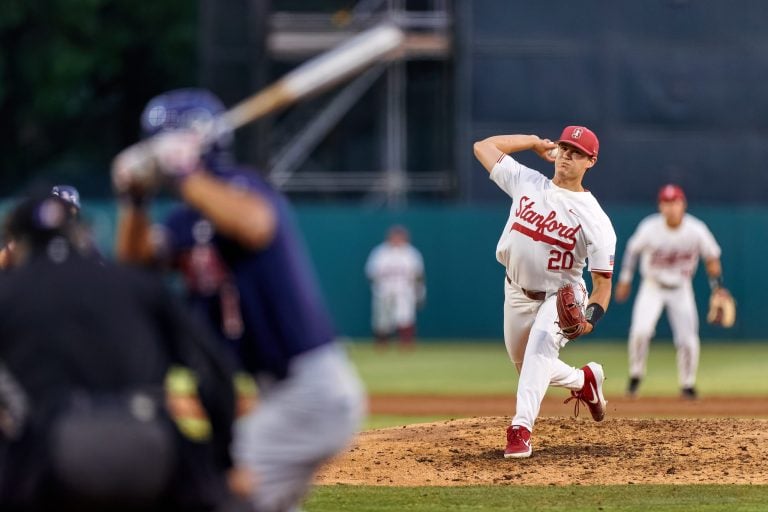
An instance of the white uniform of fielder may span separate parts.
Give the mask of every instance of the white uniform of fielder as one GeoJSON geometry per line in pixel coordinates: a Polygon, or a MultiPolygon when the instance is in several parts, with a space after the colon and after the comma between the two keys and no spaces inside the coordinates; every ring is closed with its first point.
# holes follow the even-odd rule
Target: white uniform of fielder
{"type": "MultiPolygon", "coordinates": [[[[630,394],[633,394],[640,379],[645,375],[649,346],[662,311],[666,309],[676,349],[679,384],[684,391],[694,389],[700,353],[699,323],[692,282],[700,257],[707,259],[719,259],[721,250],[713,235],[703,222],[690,214],[684,214],[680,225],[673,228],[668,225],[663,215],[658,213],[649,216],[642,220],[628,241],[623,260],[619,283],[631,283],[638,258],[640,258],[640,272],[642,281],[634,303],[629,338],[629,352],[630,394]]],[[[683,198],[681,189],[672,185],[669,190],[670,198],[677,193],[683,198]]],[[[660,199],[664,198],[665,188],[661,192],[660,199]]]]}
{"type": "Polygon", "coordinates": [[[390,232],[388,240],[374,248],[369,255],[365,267],[365,273],[371,283],[372,297],[372,328],[378,341],[382,341],[394,331],[398,331],[404,344],[411,343],[416,319],[417,305],[425,300],[426,289],[424,283],[424,265],[421,253],[407,241],[407,232],[402,228],[393,228],[390,232]]]}

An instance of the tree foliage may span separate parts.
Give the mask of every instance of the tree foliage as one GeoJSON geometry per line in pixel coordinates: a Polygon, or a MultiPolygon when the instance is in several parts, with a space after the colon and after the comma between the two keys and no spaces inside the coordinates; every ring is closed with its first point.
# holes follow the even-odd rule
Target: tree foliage
{"type": "Polygon", "coordinates": [[[168,88],[194,84],[196,67],[196,31],[197,3],[190,0],[165,0],[157,2],[138,2],[131,0],[4,0],[0,19],[0,189],[0,196],[10,195],[23,183],[37,177],[92,183],[87,177],[92,174],[102,176],[100,186],[108,186],[107,169],[111,157],[122,147],[137,139],[140,110],[150,97],[168,88]]]}

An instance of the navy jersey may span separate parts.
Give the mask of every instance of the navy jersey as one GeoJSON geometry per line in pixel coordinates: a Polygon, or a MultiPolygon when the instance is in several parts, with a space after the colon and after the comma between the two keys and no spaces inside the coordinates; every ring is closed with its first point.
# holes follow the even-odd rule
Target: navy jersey
{"type": "Polygon", "coordinates": [[[235,168],[216,171],[216,176],[234,185],[255,191],[271,203],[278,220],[274,239],[266,248],[256,251],[244,248],[240,244],[217,233],[210,222],[194,209],[184,206],[172,212],[165,221],[166,239],[172,260],[184,277],[190,305],[211,322],[224,340],[238,352],[243,366],[251,372],[269,374],[279,379],[286,377],[289,361],[297,355],[332,341],[336,335],[297,229],[287,200],[255,173],[235,168]]]}

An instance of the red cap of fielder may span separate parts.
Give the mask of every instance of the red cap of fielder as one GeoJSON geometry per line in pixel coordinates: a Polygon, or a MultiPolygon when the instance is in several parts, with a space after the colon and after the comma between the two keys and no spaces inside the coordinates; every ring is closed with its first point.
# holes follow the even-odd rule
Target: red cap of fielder
{"type": "Polygon", "coordinates": [[[680,199],[685,201],[686,199],[683,189],[679,186],[674,184],[667,184],[660,189],[658,196],[658,202],[671,201],[680,199]]]}
{"type": "Polygon", "coordinates": [[[599,149],[599,142],[597,136],[589,129],[583,126],[567,126],[564,129],[557,143],[564,143],[575,147],[592,157],[597,156],[599,149]]]}

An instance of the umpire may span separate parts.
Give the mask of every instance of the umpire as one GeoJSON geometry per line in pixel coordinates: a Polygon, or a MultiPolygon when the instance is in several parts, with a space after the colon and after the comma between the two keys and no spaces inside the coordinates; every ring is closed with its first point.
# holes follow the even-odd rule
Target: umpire
{"type": "Polygon", "coordinates": [[[48,190],[27,197],[11,213],[6,224],[6,237],[15,240],[15,267],[0,277],[0,443],[5,461],[0,461],[0,507],[3,511],[88,510],[196,511],[223,510],[228,500],[225,473],[230,464],[228,452],[234,407],[230,366],[214,349],[198,324],[194,326],[172,299],[160,281],[142,272],[93,261],[79,253],[73,241],[77,219],[67,213],[68,204],[48,190]]]}

